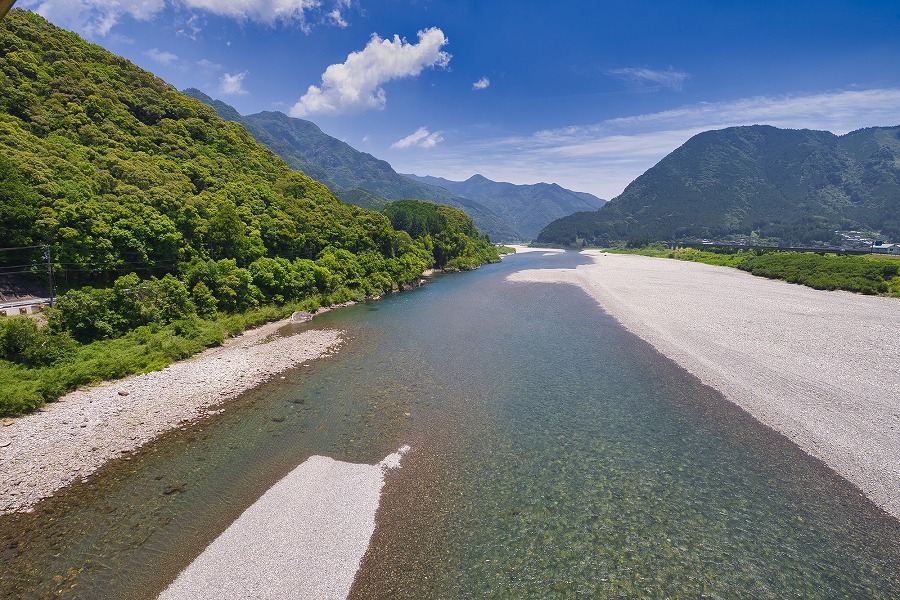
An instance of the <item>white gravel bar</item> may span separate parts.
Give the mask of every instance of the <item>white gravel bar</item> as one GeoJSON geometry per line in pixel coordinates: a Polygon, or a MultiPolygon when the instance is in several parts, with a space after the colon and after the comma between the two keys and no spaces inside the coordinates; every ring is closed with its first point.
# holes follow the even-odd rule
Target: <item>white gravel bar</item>
{"type": "Polygon", "coordinates": [[[572,269],[523,270],[508,276],[511,281],[571,283],[582,288],[606,311],[630,330],[760,421],[790,438],[805,452],[820,459],[895,517],[900,518],[900,299],[864,296],[840,291],[828,292],[758,277],[736,269],[668,259],[587,251],[593,263],[572,269]]]}
{"type": "Polygon", "coordinates": [[[227,340],[224,344],[161,370],[75,391],[33,414],[4,422],[0,429],[0,514],[28,510],[38,501],[74,481],[86,477],[110,459],[124,457],[163,433],[200,418],[222,403],[290,368],[334,352],[340,342],[340,332],[332,330],[308,330],[294,335],[279,337],[272,336],[286,321],[268,324],[227,340]]]}
{"type": "Polygon", "coordinates": [[[410,449],[405,446],[376,465],[351,464],[320,456],[311,457],[271,488],[196,558],[160,596],[160,600],[193,600],[198,598],[237,599],[294,599],[325,600],[346,598],[375,528],[375,520],[386,470],[400,467],[401,457],[410,449]]]}

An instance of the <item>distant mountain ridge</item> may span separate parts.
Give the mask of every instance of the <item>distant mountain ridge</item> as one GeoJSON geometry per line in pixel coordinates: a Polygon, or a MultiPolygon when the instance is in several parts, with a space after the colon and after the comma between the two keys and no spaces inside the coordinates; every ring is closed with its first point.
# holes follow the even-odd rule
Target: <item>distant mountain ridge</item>
{"type": "Polygon", "coordinates": [[[346,202],[369,208],[379,208],[391,200],[414,198],[428,200],[463,209],[472,217],[479,229],[494,240],[503,241],[519,239],[519,233],[488,208],[474,201],[458,197],[444,189],[414,181],[399,174],[387,162],[353,148],[344,142],[326,134],[312,122],[270,111],[244,116],[224,102],[213,99],[197,89],[190,88],[183,91],[185,95],[201,101],[214,108],[222,118],[239,123],[244,126],[257,142],[273,151],[290,166],[325,184],[333,193],[346,202]]]}
{"type": "Polygon", "coordinates": [[[693,137],[631,183],[622,194],[597,211],[577,213],[552,222],[538,235],[539,242],[572,245],[609,245],[630,240],[679,240],[707,238],[743,237],[788,245],[825,245],[837,243],[836,230],[865,230],[893,240],[900,240],[900,127],[876,127],[858,130],[840,136],[825,131],[780,129],[762,124],[708,131],[693,137]]]}
{"type": "Polygon", "coordinates": [[[464,181],[453,181],[438,177],[428,176],[405,175],[412,179],[444,188],[460,196],[473,198],[486,205],[511,224],[529,240],[536,238],[543,227],[554,220],[579,211],[589,211],[599,209],[607,202],[589,193],[571,191],[556,184],[541,183],[530,185],[519,185],[502,182],[496,182],[477,174],[464,181]]]}
{"type": "Polygon", "coordinates": [[[580,210],[594,210],[605,202],[589,194],[567,190],[555,184],[541,184],[526,186],[494,182],[478,175],[465,182],[455,182],[439,178],[400,175],[387,162],[355,149],[344,142],[326,134],[312,122],[269,111],[243,116],[226,103],[213,99],[201,91],[191,88],[182,92],[215,108],[221,117],[242,124],[259,143],[276,153],[292,167],[327,185],[337,196],[346,202],[365,207],[379,208],[389,200],[416,198],[445,204],[463,209],[471,216],[480,230],[496,241],[524,241],[533,239],[544,225],[559,217],[580,210]]]}

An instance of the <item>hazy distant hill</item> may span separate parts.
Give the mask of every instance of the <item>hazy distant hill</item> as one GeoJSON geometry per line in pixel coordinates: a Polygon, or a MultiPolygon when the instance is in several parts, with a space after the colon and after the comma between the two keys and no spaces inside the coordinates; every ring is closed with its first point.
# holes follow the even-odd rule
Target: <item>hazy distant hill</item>
{"type": "Polygon", "coordinates": [[[242,124],[258,142],[276,153],[292,167],[327,185],[338,197],[347,202],[370,208],[379,208],[390,200],[414,198],[441,203],[463,209],[471,216],[480,230],[496,241],[520,240],[521,235],[506,221],[479,202],[460,197],[445,189],[410,179],[399,174],[387,162],[353,148],[344,142],[326,134],[312,122],[288,116],[279,112],[263,112],[242,117],[234,108],[195,89],[186,89],[183,93],[214,107],[222,118],[242,124]]]}
{"type": "Polygon", "coordinates": [[[835,230],[871,230],[893,240],[900,240],[900,127],[867,128],[839,136],[824,131],[787,130],[757,125],[710,131],[696,135],[630,184],[622,194],[597,211],[577,213],[553,222],[542,231],[538,239],[547,243],[605,245],[631,239],[668,240],[754,235],[787,244],[835,243],[835,230]]]}
{"type": "Polygon", "coordinates": [[[528,240],[534,239],[544,226],[556,219],[580,211],[589,211],[598,209],[604,205],[605,201],[588,193],[571,191],[556,184],[541,183],[532,185],[518,185],[502,182],[496,182],[477,174],[464,181],[453,181],[437,177],[406,175],[412,179],[444,188],[460,196],[472,199],[486,206],[510,223],[528,240]]]}

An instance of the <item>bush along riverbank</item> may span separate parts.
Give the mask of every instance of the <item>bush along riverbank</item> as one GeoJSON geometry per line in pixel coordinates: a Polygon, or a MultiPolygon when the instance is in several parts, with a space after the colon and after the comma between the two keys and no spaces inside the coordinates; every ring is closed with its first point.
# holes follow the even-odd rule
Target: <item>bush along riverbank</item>
{"type": "Polygon", "coordinates": [[[880,295],[900,298],[900,260],[892,257],[859,255],[841,255],[786,251],[701,250],[692,248],[669,249],[661,245],[634,249],[609,249],[608,252],[625,253],[690,261],[737,268],[755,275],[805,285],[818,290],[841,290],[870,295],[880,295]]]}

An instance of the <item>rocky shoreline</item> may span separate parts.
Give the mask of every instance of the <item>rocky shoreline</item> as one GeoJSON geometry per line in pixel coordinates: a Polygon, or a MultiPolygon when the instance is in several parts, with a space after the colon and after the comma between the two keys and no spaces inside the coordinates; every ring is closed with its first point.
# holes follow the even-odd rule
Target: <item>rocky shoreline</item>
{"type": "Polygon", "coordinates": [[[308,330],[280,337],[276,332],[289,321],[280,321],[262,326],[229,339],[223,344],[161,370],[77,390],[27,416],[3,421],[0,432],[0,514],[30,510],[37,502],[76,480],[84,479],[111,459],[124,457],[166,432],[210,414],[221,404],[290,368],[333,353],[341,342],[341,332],[333,330],[308,330]]]}

